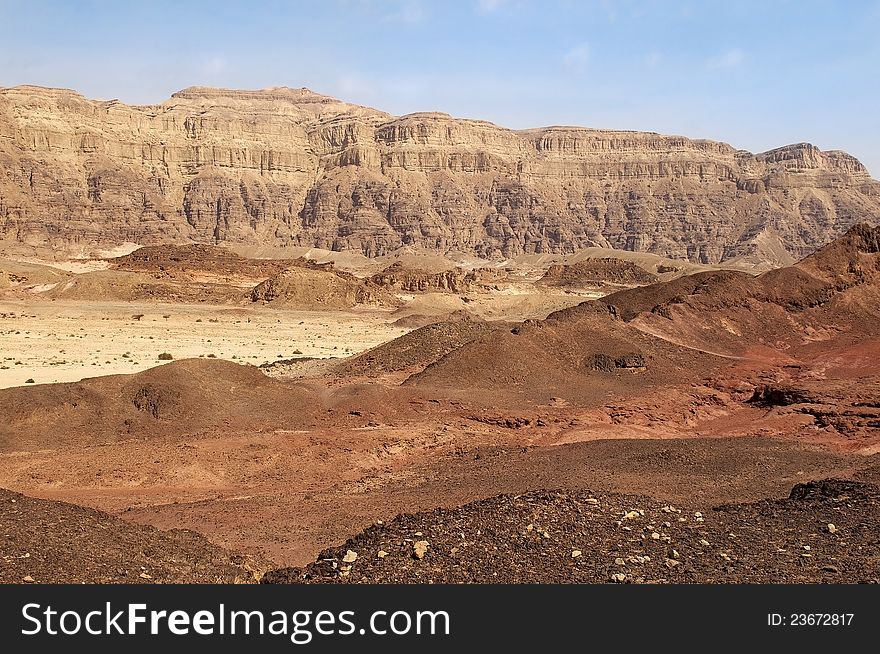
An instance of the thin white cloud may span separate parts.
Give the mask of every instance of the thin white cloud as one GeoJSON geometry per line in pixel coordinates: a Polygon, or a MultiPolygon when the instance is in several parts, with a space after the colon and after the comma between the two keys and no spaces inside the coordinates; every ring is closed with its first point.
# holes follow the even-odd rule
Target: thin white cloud
{"type": "Polygon", "coordinates": [[[503,7],[510,0],[477,0],[476,7],[477,12],[483,14],[491,13],[503,7]]]}
{"type": "Polygon", "coordinates": [[[612,23],[617,21],[617,8],[611,0],[601,0],[600,5],[605,14],[608,21],[612,23]]]}
{"type": "Polygon", "coordinates": [[[381,19],[385,22],[392,22],[410,24],[418,24],[424,22],[427,17],[427,11],[420,0],[403,0],[394,11],[385,14],[381,19]]]}
{"type": "Polygon", "coordinates": [[[424,22],[429,16],[423,0],[335,0],[338,7],[343,13],[351,13],[356,12],[371,20],[375,20],[384,23],[395,23],[416,24],[424,22]]]}
{"type": "Polygon", "coordinates": [[[590,49],[588,44],[585,42],[572,47],[564,56],[563,61],[564,66],[575,73],[580,73],[584,71],[589,63],[590,53],[590,49]]]}
{"type": "Polygon", "coordinates": [[[655,51],[654,51],[647,54],[644,59],[645,65],[649,68],[656,68],[661,63],[662,59],[662,55],[655,51]]]}
{"type": "Polygon", "coordinates": [[[727,51],[715,57],[710,58],[707,62],[707,66],[711,69],[730,69],[739,67],[745,61],[745,54],[741,49],[735,48],[727,51]]]}

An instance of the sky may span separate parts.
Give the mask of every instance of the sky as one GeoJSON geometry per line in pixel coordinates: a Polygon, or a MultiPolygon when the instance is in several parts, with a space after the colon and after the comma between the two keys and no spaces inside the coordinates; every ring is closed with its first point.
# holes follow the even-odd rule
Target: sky
{"type": "Polygon", "coordinates": [[[878,179],[880,169],[880,0],[435,0],[212,1],[0,0],[0,86],[27,84],[73,88],[88,97],[144,104],[160,102],[176,91],[194,84],[249,89],[276,86],[302,87],[399,115],[417,111],[443,111],[458,117],[481,118],[509,128],[567,125],[652,131],[720,140],[754,153],[805,140],[825,149],[843,149],[859,158],[878,179]]]}

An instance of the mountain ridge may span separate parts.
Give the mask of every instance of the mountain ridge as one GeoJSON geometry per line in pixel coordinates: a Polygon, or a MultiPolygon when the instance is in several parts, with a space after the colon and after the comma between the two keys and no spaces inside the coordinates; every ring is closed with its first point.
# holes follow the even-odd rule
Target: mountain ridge
{"type": "Polygon", "coordinates": [[[160,104],[136,106],[113,100],[90,100],[73,90],[20,86],[0,89],[0,240],[70,249],[132,241],[145,245],[167,243],[259,243],[358,251],[374,257],[410,244],[443,253],[455,250],[495,259],[535,253],[567,254],[591,246],[640,251],[707,264],[750,257],[772,267],[799,259],[860,221],[880,221],[880,184],[855,157],[837,150],[823,151],[808,143],[792,144],[753,154],[718,141],[638,131],[555,126],[513,130],[475,119],[453,118],[440,112],[420,112],[399,116],[339,100],[304,88],[275,87],[263,90],[235,90],[196,86],[181,90],[160,104]]]}

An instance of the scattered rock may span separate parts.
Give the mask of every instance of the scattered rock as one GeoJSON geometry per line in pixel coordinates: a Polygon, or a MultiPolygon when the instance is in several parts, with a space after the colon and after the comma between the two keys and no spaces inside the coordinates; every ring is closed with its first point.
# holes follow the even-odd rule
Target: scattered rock
{"type": "MultiPolygon", "coordinates": [[[[573,491],[536,491],[520,495],[502,495],[451,509],[437,509],[413,515],[402,515],[380,529],[372,527],[346,545],[323,554],[338,561],[349,547],[374,552],[390,544],[417,558],[413,534],[418,530],[430,535],[431,558],[421,563],[386,565],[375,557],[358,562],[359,570],[345,579],[354,583],[524,583],[613,583],[765,583],[769,580],[796,583],[869,582],[876,577],[878,487],[867,485],[846,490],[847,499],[819,497],[770,500],[712,507],[711,514],[704,505],[682,507],[690,526],[675,530],[675,547],[666,544],[657,519],[657,532],[645,529],[660,512],[661,503],[633,496],[597,495],[606,511],[588,508],[583,501],[592,494],[573,491]],[[847,541],[820,537],[832,520],[845,520],[847,541]],[[632,531],[623,531],[622,515],[640,505],[645,511],[645,522],[627,521],[632,531]],[[696,527],[692,521],[696,507],[704,511],[707,524],[696,527]],[[542,539],[545,528],[553,530],[551,540],[542,539]],[[651,540],[651,533],[660,533],[660,540],[651,540]]],[[[290,583],[341,582],[339,575],[321,558],[313,565],[283,572],[290,583]]]]}
{"type": "Polygon", "coordinates": [[[355,551],[349,549],[343,557],[342,560],[345,563],[353,563],[357,559],[358,555],[355,551]]]}
{"type": "Polygon", "coordinates": [[[415,558],[421,560],[425,555],[427,551],[429,543],[425,540],[421,540],[414,543],[413,548],[413,554],[415,558]]]}
{"type": "Polygon", "coordinates": [[[836,573],[840,573],[840,570],[837,566],[833,565],[826,565],[821,568],[821,570],[825,572],[836,573]]]}

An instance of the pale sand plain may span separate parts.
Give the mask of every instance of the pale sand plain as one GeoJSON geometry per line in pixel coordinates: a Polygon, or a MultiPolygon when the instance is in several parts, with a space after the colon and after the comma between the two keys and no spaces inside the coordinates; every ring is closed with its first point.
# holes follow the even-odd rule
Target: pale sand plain
{"type": "Polygon", "coordinates": [[[168,362],[157,359],[160,354],[168,353],[175,359],[210,356],[257,365],[281,359],[303,356],[321,358],[349,356],[392,339],[410,330],[390,325],[388,310],[306,311],[252,307],[115,302],[52,301],[35,298],[31,300],[0,300],[0,388],[23,385],[31,378],[35,384],[77,381],[86,377],[137,372],[168,362]]]}

